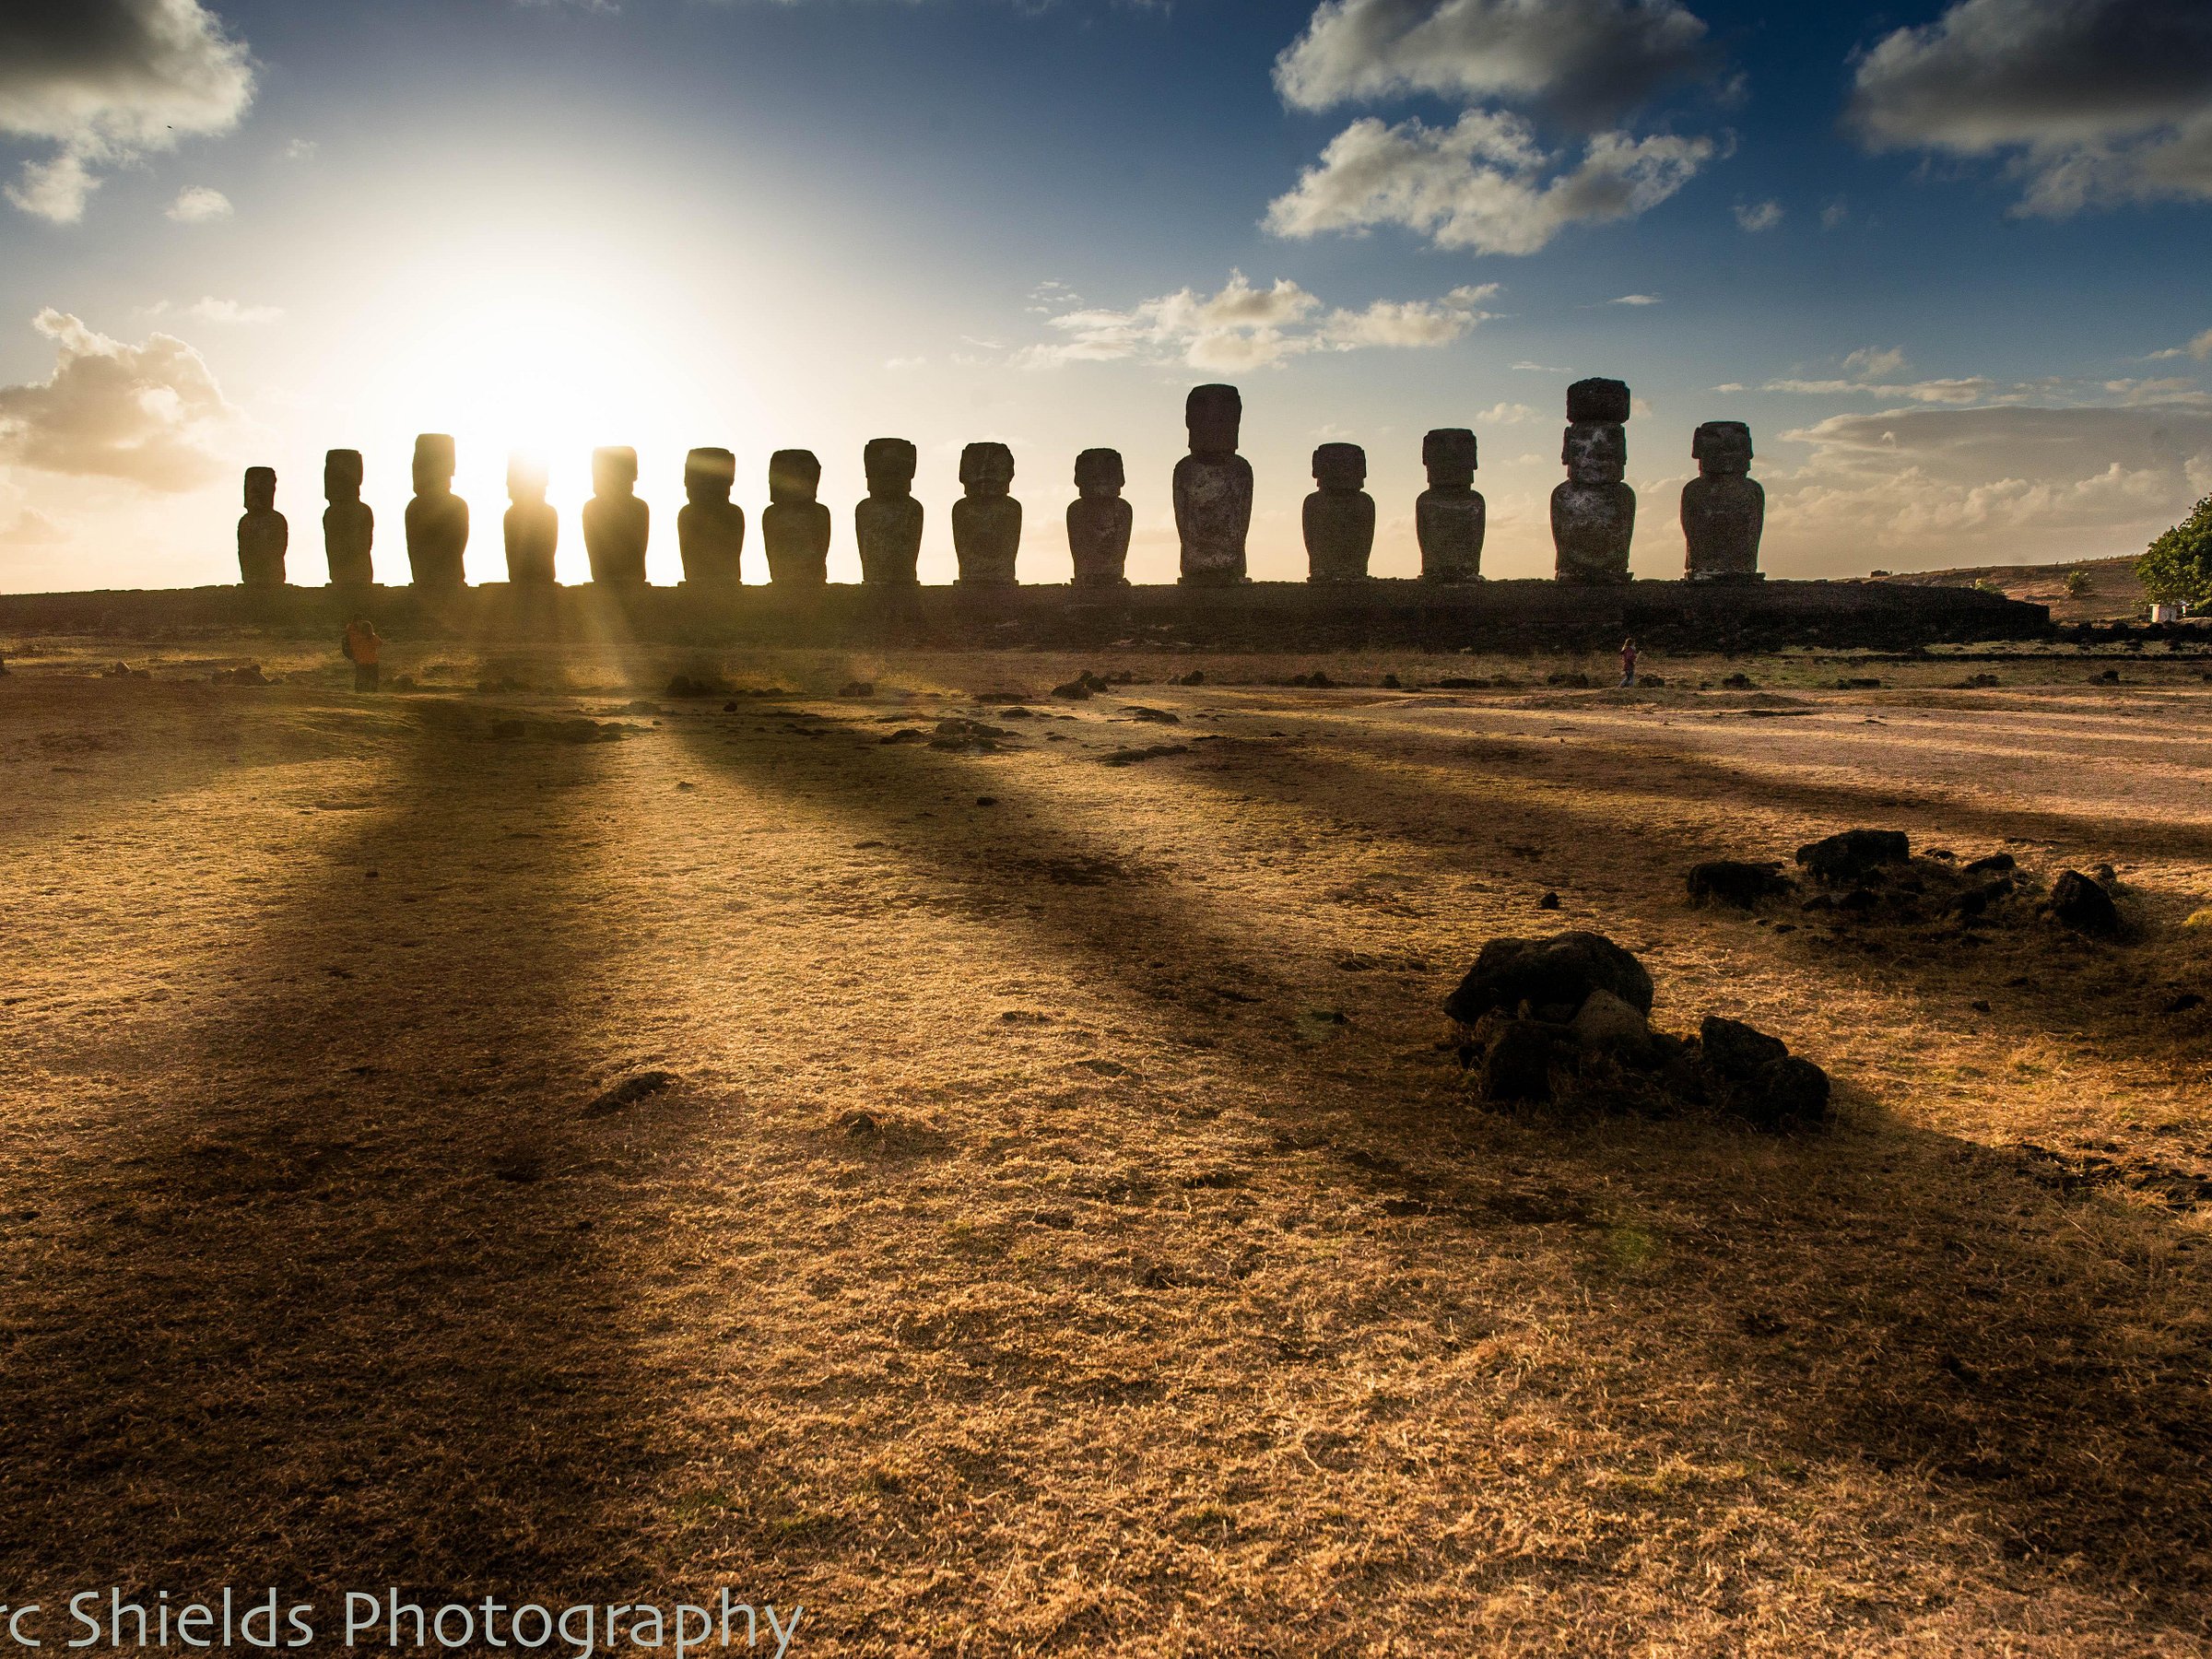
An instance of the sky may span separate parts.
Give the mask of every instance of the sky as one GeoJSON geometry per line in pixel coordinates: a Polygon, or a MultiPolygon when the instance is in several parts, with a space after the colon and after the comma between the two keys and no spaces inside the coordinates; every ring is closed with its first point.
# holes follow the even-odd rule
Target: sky
{"type": "Polygon", "coordinates": [[[1668,0],[6,0],[0,43],[0,591],[171,586],[233,581],[241,469],[275,465],[296,582],[322,582],[322,452],[363,450],[384,579],[400,581],[412,435],[452,431],[474,518],[470,578],[500,580],[507,453],[532,450],[551,466],[564,580],[585,572],[577,522],[594,444],[634,445],[654,522],[649,572],[673,582],[684,450],[734,449],[755,581],[770,450],[815,449],[833,516],[832,580],[857,579],[851,515],[867,438],[900,435],[920,445],[924,581],[949,580],[959,450],[981,439],[1013,446],[1026,582],[1067,579],[1063,514],[1078,449],[1121,448],[1136,524],[1131,577],[1171,581],[1177,564],[1169,486],[1190,384],[1238,383],[1256,490],[1250,567],[1262,579],[1303,576],[1299,515],[1318,442],[1363,443],[1378,512],[1375,574],[1414,575],[1422,432],[1472,426],[1490,510],[1487,574],[1546,576],[1566,383],[1593,373],[1629,381],[1638,576],[1680,575],[1677,500],[1700,420],[1748,421],[1770,504],[1763,564],[1784,577],[2133,554],[2212,486],[2212,9],[2197,0],[1973,0],[1890,6],[1668,0]]]}

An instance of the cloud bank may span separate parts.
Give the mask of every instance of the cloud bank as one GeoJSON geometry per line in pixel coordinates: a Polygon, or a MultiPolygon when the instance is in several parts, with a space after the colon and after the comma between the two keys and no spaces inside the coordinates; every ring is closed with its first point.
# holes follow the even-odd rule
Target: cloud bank
{"type": "Polygon", "coordinates": [[[77,317],[48,309],[32,324],[55,343],[57,359],[53,373],[44,381],[0,387],[0,461],[48,472],[124,479],[159,492],[184,491],[205,483],[220,472],[219,436],[238,417],[198,352],[181,339],[158,332],[138,347],[119,342],[90,330],[77,317]]]}
{"type": "Polygon", "coordinates": [[[222,133],[235,125],[251,101],[254,83],[245,46],[225,35],[218,20],[195,0],[11,0],[0,9],[0,133],[54,145],[52,157],[27,162],[5,194],[18,208],[60,225],[79,220],[102,171],[175,147],[182,136],[222,133]]]}

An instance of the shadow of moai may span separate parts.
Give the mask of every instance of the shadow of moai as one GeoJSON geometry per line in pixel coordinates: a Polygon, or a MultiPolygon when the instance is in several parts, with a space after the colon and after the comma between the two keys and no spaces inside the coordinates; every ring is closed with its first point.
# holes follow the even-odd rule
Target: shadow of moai
{"type": "Polygon", "coordinates": [[[1080,494],[1066,509],[1066,529],[1073,567],[1073,583],[1078,587],[1122,587],[1130,585],[1124,572],[1133,524],[1133,510],[1122,494],[1126,480],[1122,454],[1114,449],[1094,448],[1080,452],[1075,461],[1074,481],[1080,494]]]}
{"type": "Polygon", "coordinates": [[[1189,453],[1175,465],[1172,481],[1174,512],[1181,546],[1181,583],[1196,586],[1233,586],[1246,581],[1246,549],[1253,497],[1252,466],[1237,452],[1241,428],[1241,396],[1235,386],[1215,383],[1194,387],[1185,399],[1189,453]]]}
{"type": "Polygon", "coordinates": [[[1416,500],[1416,527],[1422,556],[1421,579],[1436,583],[1462,583],[1481,581],[1480,561],[1487,527],[1487,503],[1472,487],[1478,457],[1477,436],[1468,429],[1436,429],[1425,435],[1422,456],[1430,486],[1416,500]]]}
{"type": "Polygon", "coordinates": [[[322,519],[329,582],[337,587],[366,587],[373,583],[373,512],[360,497],[364,479],[363,457],[358,450],[335,449],[326,452],[324,477],[326,508],[322,519]]]}
{"type": "Polygon", "coordinates": [[[1687,482],[1682,492],[1680,512],[1687,547],[1686,578],[1691,582],[1745,582],[1764,580],[1757,560],[1763,530],[1764,499],[1762,487],[1747,476],[1753,456],[1751,435],[1747,423],[1712,420],[1696,428],[1692,454],[1699,465],[1700,476],[1687,482]]]}
{"type": "Polygon", "coordinates": [[[983,441],[966,444],[961,455],[959,476],[966,494],[952,508],[951,520],[959,585],[999,587],[1016,586],[1022,517],[1021,504],[1009,494],[1016,465],[1010,447],[1001,442],[983,441]]]}
{"type": "Polygon", "coordinates": [[[1626,584],[1637,499],[1624,480],[1626,459],[1625,425],[1630,411],[1630,388],[1617,380],[1592,379],[1574,382],[1568,390],[1568,424],[1563,437],[1562,460],[1570,476],[1552,494],[1550,504],[1558,581],[1585,585],[1626,584]]]}
{"type": "Polygon", "coordinates": [[[452,589],[465,586],[465,558],[469,534],[469,512],[466,501],[453,493],[452,486],[455,465],[454,440],[448,434],[425,433],[417,437],[413,461],[414,495],[406,511],[405,526],[411,580],[418,588],[452,589]]]}
{"type": "Polygon", "coordinates": [[[251,588],[281,587],[285,582],[285,559],[288,545],[288,526],[285,518],[275,507],[276,475],[273,467],[254,466],[245,469],[243,479],[243,502],[245,510],[237,524],[237,548],[242,585],[251,588]]]}
{"type": "Polygon", "coordinates": [[[581,520],[591,579],[594,584],[621,587],[644,586],[651,510],[634,492],[638,473],[637,451],[625,445],[595,448],[593,457],[594,496],[582,506],[581,520]]]}
{"type": "Polygon", "coordinates": [[[863,582],[867,585],[910,587],[918,584],[917,565],[924,524],[924,508],[911,494],[917,464],[916,446],[906,440],[881,438],[868,441],[863,451],[867,493],[854,512],[863,582]]]}
{"type": "Polygon", "coordinates": [[[762,512],[761,528],[771,582],[778,586],[823,586],[827,581],[827,557],[832,532],[830,511],[817,500],[821,469],[818,456],[806,450],[788,449],[773,452],[769,462],[770,505],[762,512]]]}
{"type": "Polygon", "coordinates": [[[687,455],[684,477],[687,503],[677,513],[677,534],[685,583],[707,587],[732,587],[742,582],[742,552],[746,528],[744,511],[730,500],[735,478],[735,455],[726,448],[692,448],[687,455]]]}
{"type": "Polygon", "coordinates": [[[517,586],[547,586],[556,583],[556,558],[559,530],[557,512],[545,500],[548,478],[543,463],[519,452],[510,456],[507,471],[507,488],[512,504],[503,518],[504,545],[509,582],[517,586]]]}
{"type": "Polygon", "coordinates": [[[1375,530],[1375,504],[1364,488],[1368,465],[1363,447],[1347,442],[1326,442],[1314,449],[1311,468],[1318,488],[1304,500],[1302,514],[1303,535],[1309,558],[1309,582],[1316,583],[1358,582],[1367,579],[1375,530]]]}

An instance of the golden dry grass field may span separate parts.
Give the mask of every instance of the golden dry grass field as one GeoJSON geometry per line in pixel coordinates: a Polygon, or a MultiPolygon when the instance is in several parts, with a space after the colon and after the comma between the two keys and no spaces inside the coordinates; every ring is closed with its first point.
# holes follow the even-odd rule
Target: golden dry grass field
{"type": "Polygon", "coordinates": [[[1648,663],[1657,689],[1574,689],[1542,683],[1559,664],[1416,658],[1265,661],[1018,655],[701,660],[658,650],[481,660],[463,648],[391,652],[387,668],[435,689],[354,695],[325,658],[265,646],[25,644],[0,680],[0,1600],[113,1585],[280,1587],[327,1605],[341,1589],[541,1601],[709,1594],[804,1606],[794,1654],[2197,1654],[2212,1651],[2212,689],[2193,663],[1648,663]],[[1748,1018],[1828,1068],[1838,1116],[1787,1138],[1700,1120],[1556,1122],[1483,1110],[1463,1086],[1439,1003],[1486,939],[1593,926],[1639,952],[1658,981],[1656,1019],[1748,1018]],[[1855,824],[1903,829],[1962,859],[2009,850],[2032,872],[2112,864],[2130,936],[2087,943],[2028,912],[1972,931],[1690,909],[1682,875],[1701,857],[1786,857],[1798,842],[1855,824]],[[983,749],[883,740],[978,718],[1012,735],[983,749]],[[587,1115],[613,1084],[651,1068],[678,1080],[621,1110],[587,1115]],[[1048,688],[1080,667],[1150,682],[1055,701],[1048,688]],[[1482,689],[1379,688],[1382,674],[1518,679],[1482,689]],[[671,672],[724,673],[746,694],[661,695],[671,672]],[[281,682],[213,684],[208,670],[252,650],[281,682]]]}

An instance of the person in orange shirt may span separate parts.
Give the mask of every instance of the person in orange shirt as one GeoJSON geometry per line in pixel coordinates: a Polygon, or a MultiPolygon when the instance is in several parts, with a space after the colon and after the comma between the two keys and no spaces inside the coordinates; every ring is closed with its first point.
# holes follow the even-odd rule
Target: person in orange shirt
{"type": "Polygon", "coordinates": [[[345,655],[355,665],[355,690],[371,692],[379,689],[379,656],[382,641],[368,618],[359,618],[349,623],[345,632],[343,647],[345,655]]]}

